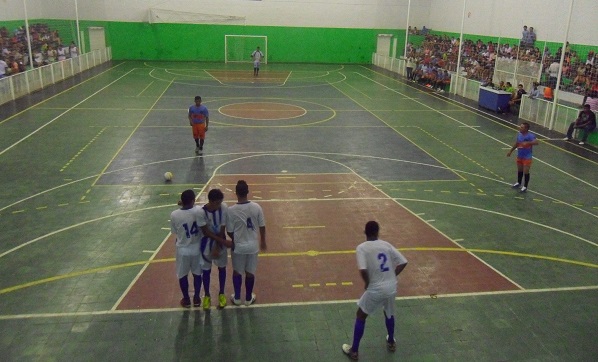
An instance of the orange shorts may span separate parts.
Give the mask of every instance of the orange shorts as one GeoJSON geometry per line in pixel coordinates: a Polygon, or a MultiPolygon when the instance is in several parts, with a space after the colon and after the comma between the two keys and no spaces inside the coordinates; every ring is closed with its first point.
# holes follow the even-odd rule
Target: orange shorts
{"type": "Polygon", "coordinates": [[[193,123],[192,127],[193,133],[193,138],[196,139],[205,139],[205,135],[206,133],[205,128],[206,130],[205,123],[193,123]]]}
{"type": "Polygon", "coordinates": [[[517,158],[516,162],[517,162],[518,165],[527,166],[531,166],[532,162],[532,159],[525,159],[517,158]]]}

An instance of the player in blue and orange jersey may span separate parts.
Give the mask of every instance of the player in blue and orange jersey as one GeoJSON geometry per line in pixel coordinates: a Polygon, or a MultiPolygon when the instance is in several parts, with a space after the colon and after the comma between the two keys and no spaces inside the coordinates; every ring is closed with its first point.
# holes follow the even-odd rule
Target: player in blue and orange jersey
{"type": "Polygon", "coordinates": [[[530,124],[524,121],[519,127],[515,144],[512,147],[507,154],[508,158],[516,148],[517,150],[517,161],[516,159],[518,173],[517,182],[512,185],[513,188],[520,188],[520,192],[526,192],[527,190],[530,178],[530,169],[532,162],[532,150],[533,146],[538,144],[538,141],[533,133],[529,132],[530,124]],[[522,186],[522,180],[525,175],[524,183],[522,186]]]}
{"type": "Polygon", "coordinates": [[[193,137],[195,141],[196,145],[196,152],[198,153],[203,150],[203,148],[206,132],[208,131],[209,119],[209,113],[207,107],[201,104],[202,100],[201,96],[195,96],[195,105],[189,106],[188,118],[193,131],[193,137]]]}

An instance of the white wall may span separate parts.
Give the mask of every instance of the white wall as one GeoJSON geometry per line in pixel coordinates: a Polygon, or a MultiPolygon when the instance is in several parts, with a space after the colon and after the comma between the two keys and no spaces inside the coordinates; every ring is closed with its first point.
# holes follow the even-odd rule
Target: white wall
{"type": "MultiPolygon", "coordinates": [[[[43,0],[0,0],[0,20],[24,19],[23,1],[27,1],[29,18],[75,18],[75,1],[77,1],[80,20],[104,20],[138,22],[148,21],[148,11],[150,7],[202,13],[246,17],[246,25],[315,27],[364,28],[405,28],[407,24],[407,11],[409,0],[264,0],[258,1],[244,0],[43,0]]],[[[409,25],[420,27],[424,25],[436,30],[460,32],[464,1],[466,5],[464,28],[464,33],[520,38],[523,25],[533,26],[540,40],[563,42],[570,1],[575,1],[569,35],[569,41],[577,44],[598,45],[598,32],[595,27],[598,22],[598,0],[410,0],[411,4],[409,25]]]]}
{"type": "MultiPolygon", "coordinates": [[[[572,0],[496,0],[492,1],[484,0],[466,0],[464,28],[464,33],[516,38],[520,38],[523,25],[532,26],[537,34],[538,39],[557,42],[563,42],[565,36],[566,22],[570,5],[572,0]]],[[[598,24],[598,0],[574,0],[574,4],[568,38],[571,43],[593,45],[598,45],[598,33],[591,24],[598,24]]],[[[460,33],[464,0],[432,0],[429,21],[433,29],[460,33]]]]}
{"type": "MultiPolygon", "coordinates": [[[[351,28],[405,28],[407,21],[407,9],[409,0],[272,0],[253,1],[249,0],[180,0],[162,1],[156,0],[78,0],[79,18],[87,20],[104,20],[138,22],[147,22],[150,7],[198,13],[246,17],[246,25],[351,28]]],[[[63,18],[65,12],[73,12],[75,0],[27,0],[38,2],[46,17],[63,18]]],[[[428,17],[428,9],[430,0],[424,0],[423,4],[429,4],[423,9],[419,6],[414,6],[418,11],[412,11],[411,17],[419,17],[418,24],[428,17]]]]}

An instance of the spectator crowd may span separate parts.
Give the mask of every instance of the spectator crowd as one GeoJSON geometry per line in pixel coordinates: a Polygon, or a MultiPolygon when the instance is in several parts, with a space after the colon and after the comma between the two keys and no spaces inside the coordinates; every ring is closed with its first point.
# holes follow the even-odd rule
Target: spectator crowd
{"type": "MultiPolygon", "coordinates": [[[[517,74],[524,74],[535,81],[541,73],[540,81],[541,85],[555,88],[562,54],[562,46],[553,55],[547,47],[542,50],[536,46],[536,34],[533,27],[523,26],[522,36],[518,44],[500,44],[490,41],[464,39],[461,48],[461,58],[460,75],[489,84],[494,77],[495,69],[500,69],[504,66],[513,70],[517,69],[517,74]]],[[[420,30],[409,27],[408,31],[409,35],[418,35],[423,36],[423,40],[419,46],[415,46],[410,41],[407,45],[406,59],[409,79],[430,85],[429,78],[436,79],[436,75],[445,71],[456,72],[459,55],[459,39],[445,35],[431,34],[429,30],[424,27],[420,30]]],[[[594,96],[598,95],[598,76],[597,72],[598,60],[594,51],[590,49],[585,60],[567,43],[564,56],[564,64],[561,81],[561,90],[594,96]]]]}
{"type": "Polygon", "coordinates": [[[29,61],[29,52],[27,40],[27,33],[24,25],[10,32],[6,27],[0,27],[0,78],[22,72],[31,64],[36,67],[78,56],[79,52],[77,47],[73,41],[69,46],[65,46],[57,30],[51,30],[47,24],[34,24],[29,26],[29,36],[33,60],[29,61]]]}

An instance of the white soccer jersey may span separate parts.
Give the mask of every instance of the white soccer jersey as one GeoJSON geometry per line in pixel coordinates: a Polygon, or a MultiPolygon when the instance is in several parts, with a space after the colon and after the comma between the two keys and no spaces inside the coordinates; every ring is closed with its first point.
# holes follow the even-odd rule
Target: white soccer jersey
{"type": "MultiPolygon", "coordinates": [[[[227,221],[228,209],[227,205],[223,202],[218,210],[210,211],[204,206],[200,208],[199,216],[202,224],[207,226],[214,234],[219,235],[222,226],[225,226],[227,221]]],[[[202,238],[202,249],[211,250],[214,243],[213,239],[202,238]],[[207,248],[203,247],[208,244],[207,248]]],[[[200,233],[203,234],[200,229],[200,233]]]]}
{"type": "Polygon", "coordinates": [[[357,262],[359,270],[367,270],[369,277],[369,282],[368,291],[376,291],[385,294],[389,294],[396,293],[397,287],[397,279],[395,273],[395,268],[399,265],[408,263],[406,259],[393,245],[385,241],[379,239],[377,240],[371,240],[361,243],[356,250],[357,262]]]}
{"type": "Polygon", "coordinates": [[[261,61],[262,57],[264,56],[262,52],[257,50],[252,53],[253,60],[258,62],[261,61]]]}
{"type": "Polygon", "coordinates": [[[228,208],[228,220],[226,226],[228,232],[233,233],[234,241],[234,253],[239,254],[253,254],[259,252],[259,227],[265,226],[263,211],[260,205],[254,202],[249,202],[235,204],[228,208]]]}
{"type": "Polygon", "coordinates": [[[201,231],[202,226],[206,225],[204,219],[199,217],[199,213],[203,211],[196,206],[190,209],[179,209],[172,212],[170,217],[171,227],[171,232],[176,235],[176,245],[182,255],[200,255],[200,242],[203,235],[201,231]]]}

